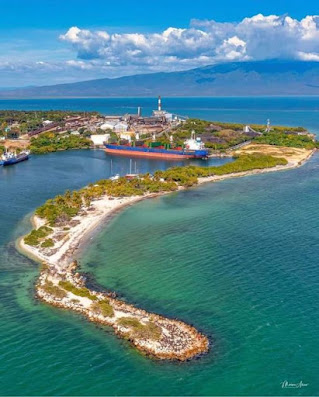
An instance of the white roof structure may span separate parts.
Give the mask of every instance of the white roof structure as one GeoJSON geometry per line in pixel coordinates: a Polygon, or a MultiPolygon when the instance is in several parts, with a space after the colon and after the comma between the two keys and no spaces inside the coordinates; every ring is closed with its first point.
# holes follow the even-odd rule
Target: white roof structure
{"type": "Polygon", "coordinates": [[[118,122],[114,127],[114,131],[119,132],[126,132],[128,129],[128,124],[125,122],[118,122]]]}
{"type": "Polygon", "coordinates": [[[110,134],[103,134],[101,135],[91,135],[90,138],[95,146],[102,146],[104,142],[107,142],[110,137],[110,134]]]}
{"type": "Polygon", "coordinates": [[[100,127],[103,131],[104,130],[109,129],[114,130],[114,128],[117,123],[117,121],[113,121],[109,120],[111,121],[107,121],[103,123],[100,127]]]}

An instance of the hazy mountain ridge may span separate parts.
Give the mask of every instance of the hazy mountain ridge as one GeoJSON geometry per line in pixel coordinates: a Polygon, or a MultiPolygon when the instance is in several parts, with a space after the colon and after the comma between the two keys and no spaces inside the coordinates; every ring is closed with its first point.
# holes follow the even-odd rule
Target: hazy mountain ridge
{"type": "Polygon", "coordinates": [[[265,95],[319,95],[319,62],[305,61],[260,61],[258,62],[234,62],[202,67],[185,71],[165,73],[166,72],[128,76],[112,79],[106,78],[75,83],[60,84],[51,86],[33,87],[1,91],[0,97],[5,98],[40,97],[96,97],[119,96],[152,96],[160,94],[166,96],[206,96],[265,95]]]}

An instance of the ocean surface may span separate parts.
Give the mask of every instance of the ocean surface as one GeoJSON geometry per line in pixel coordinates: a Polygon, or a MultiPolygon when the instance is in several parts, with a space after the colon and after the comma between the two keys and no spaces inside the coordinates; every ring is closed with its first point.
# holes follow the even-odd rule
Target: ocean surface
{"type": "MultiPolygon", "coordinates": [[[[201,358],[185,363],[161,362],[144,357],[123,340],[116,337],[111,329],[90,323],[79,315],[42,304],[34,298],[34,286],[39,266],[16,251],[15,239],[30,230],[29,218],[33,210],[47,199],[68,189],[75,189],[116,172],[127,173],[131,164],[128,158],[109,157],[102,151],[84,150],[33,156],[29,161],[10,167],[0,169],[0,341],[0,395],[260,395],[264,396],[319,395],[319,349],[318,343],[319,325],[319,154],[315,155],[308,163],[299,169],[235,179],[207,185],[139,203],[118,214],[94,236],[79,259],[82,271],[88,272],[94,281],[116,291],[124,299],[148,310],[189,322],[208,336],[211,342],[210,352],[201,358]],[[308,385],[298,389],[282,389],[283,381],[308,385]]],[[[307,126],[315,132],[319,124],[315,98],[289,98],[285,101],[277,98],[223,98],[224,106],[220,109],[216,108],[219,99],[206,99],[211,104],[203,110],[203,99],[175,99],[166,102],[173,101],[180,114],[190,114],[214,120],[258,122],[277,115],[278,123],[307,126]],[[262,101],[269,104],[262,110],[262,101]]],[[[133,99],[87,100],[0,101],[1,108],[54,108],[68,108],[93,110],[94,101],[108,112],[126,111],[133,99]]],[[[139,172],[152,171],[173,165],[166,161],[134,160],[131,165],[139,172]]],[[[212,163],[219,164],[226,160],[215,159],[212,163]]]]}
{"type": "MultiPolygon", "coordinates": [[[[266,124],[269,117],[271,124],[308,127],[311,132],[317,132],[319,123],[319,97],[210,97],[162,98],[162,108],[168,111],[183,116],[196,117],[214,121],[237,122],[250,124],[255,123],[266,124]]],[[[157,98],[67,98],[65,99],[14,99],[6,100],[0,99],[0,109],[33,110],[47,110],[54,109],[69,110],[98,111],[103,114],[114,115],[122,115],[126,113],[136,113],[139,105],[142,109],[142,114],[149,115],[157,108],[157,98]]]]}

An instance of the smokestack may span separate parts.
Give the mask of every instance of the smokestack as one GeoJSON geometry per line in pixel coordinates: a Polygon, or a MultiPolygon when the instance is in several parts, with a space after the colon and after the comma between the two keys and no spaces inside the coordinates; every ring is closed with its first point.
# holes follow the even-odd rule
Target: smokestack
{"type": "Polygon", "coordinates": [[[158,111],[161,111],[162,110],[161,101],[161,96],[159,96],[158,99],[158,111]]]}

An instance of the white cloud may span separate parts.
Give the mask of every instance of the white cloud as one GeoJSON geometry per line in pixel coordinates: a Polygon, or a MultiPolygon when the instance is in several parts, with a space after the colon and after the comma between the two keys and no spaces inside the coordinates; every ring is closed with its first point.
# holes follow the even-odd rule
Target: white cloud
{"type": "Polygon", "coordinates": [[[222,44],[216,51],[220,58],[224,58],[226,60],[248,60],[249,58],[246,53],[246,42],[238,38],[238,36],[234,36],[227,39],[225,39],[222,44]]]}
{"type": "Polygon", "coordinates": [[[14,48],[12,42],[0,58],[1,85],[16,85],[20,81],[24,84],[41,84],[82,80],[106,77],[114,77],[151,72],[184,70],[222,62],[275,59],[294,59],[319,62],[319,16],[307,16],[300,20],[294,19],[287,15],[281,16],[259,14],[235,23],[226,22],[222,23],[211,20],[192,20],[188,28],[170,27],[160,32],[150,33],[129,32],[123,33],[112,33],[102,30],[84,29],[74,26],[58,37],[62,42],[69,45],[52,49],[53,46],[38,47],[29,42],[25,50],[23,42],[19,42],[14,48]]]}
{"type": "Polygon", "coordinates": [[[302,60],[309,61],[314,61],[319,62],[319,53],[309,53],[299,52],[298,54],[300,59],[302,60]]]}
{"type": "Polygon", "coordinates": [[[281,16],[273,15],[266,16],[259,14],[250,18],[246,18],[237,23],[222,23],[206,20],[193,20],[188,28],[170,27],[162,32],[145,34],[136,33],[110,34],[105,31],[84,30],[77,27],[70,28],[60,39],[65,42],[70,43],[77,54],[77,58],[86,62],[94,60],[115,67],[124,67],[130,65],[138,66],[141,71],[151,71],[157,68],[168,71],[168,64],[173,69],[185,68],[186,63],[190,67],[224,61],[241,60],[260,60],[276,58],[309,60],[310,59],[317,60],[316,54],[319,53],[319,16],[308,16],[301,20],[297,20],[285,15],[281,16]]]}

